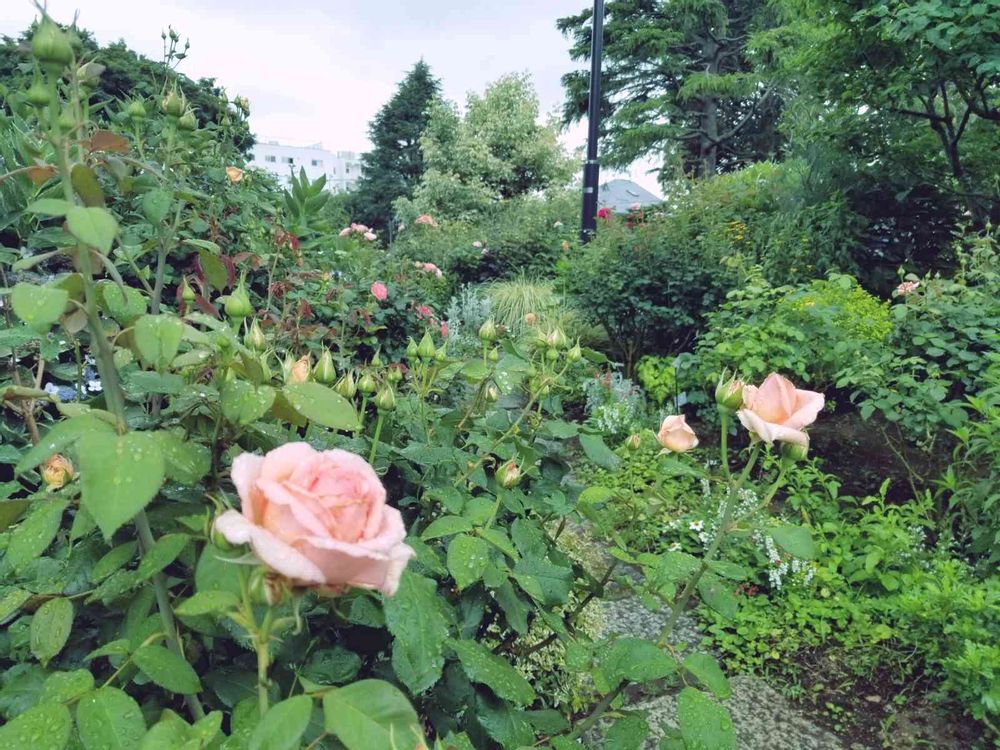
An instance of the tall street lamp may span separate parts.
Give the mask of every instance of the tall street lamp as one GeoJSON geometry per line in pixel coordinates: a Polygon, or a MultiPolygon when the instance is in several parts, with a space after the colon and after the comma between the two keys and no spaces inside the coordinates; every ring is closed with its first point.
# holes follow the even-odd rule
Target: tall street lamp
{"type": "Polygon", "coordinates": [[[585,243],[591,239],[596,231],[599,179],[598,144],[600,125],[602,57],[603,44],[604,0],[595,0],[592,21],[591,60],[590,89],[588,104],[588,132],[587,157],[584,168],[584,181],[581,229],[581,241],[585,243]]]}

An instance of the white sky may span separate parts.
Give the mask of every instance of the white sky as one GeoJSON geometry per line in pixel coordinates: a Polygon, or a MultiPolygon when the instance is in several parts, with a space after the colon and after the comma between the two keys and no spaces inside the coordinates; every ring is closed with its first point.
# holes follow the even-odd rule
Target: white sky
{"type": "MultiPolygon", "coordinates": [[[[422,56],[441,80],[445,97],[463,103],[468,90],[482,91],[487,83],[510,71],[530,72],[544,112],[559,110],[564,96],[559,77],[577,67],[568,57],[569,42],[555,29],[555,19],[583,10],[590,0],[48,0],[48,11],[58,21],[67,23],[78,10],[80,26],[93,32],[102,44],[124,38],[129,46],[155,60],[162,57],[161,31],[170,25],[192,44],[180,70],[192,78],[213,77],[232,95],[243,94],[251,100],[251,126],[256,134],[296,142],[321,142],[330,150],[367,151],[367,123],[391,95],[407,70],[422,56]]],[[[37,14],[30,0],[0,0],[0,34],[16,36],[28,27],[37,14]]],[[[661,193],[654,178],[643,173],[651,167],[642,163],[628,176],[656,194],[661,193]]],[[[576,125],[563,139],[569,149],[585,144],[585,128],[576,125]]],[[[605,170],[602,180],[613,175],[605,170]]]]}

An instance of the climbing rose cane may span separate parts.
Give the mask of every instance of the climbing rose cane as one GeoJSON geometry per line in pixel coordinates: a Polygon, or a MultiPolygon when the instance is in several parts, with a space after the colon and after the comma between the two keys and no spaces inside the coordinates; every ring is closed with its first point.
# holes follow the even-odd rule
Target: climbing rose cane
{"type": "Polygon", "coordinates": [[[341,593],[351,587],[377,589],[392,597],[413,550],[402,542],[407,534],[399,510],[386,505],[386,491],[372,467],[363,458],[341,449],[318,451],[305,443],[288,443],[260,457],[245,452],[234,459],[231,476],[241,500],[242,512],[228,510],[215,521],[215,529],[232,544],[249,544],[264,564],[296,585],[314,587],[329,593],[341,593]]]}
{"type": "Polygon", "coordinates": [[[825,400],[821,393],[797,389],[790,380],[776,373],[770,373],[759,388],[748,385],[743,388],[743,408],[736,412],[738,418],[754,438],[770,444],[776,441],[793,443],[807,448],[809,440],[803,428],[813,423],[824,406],[825,400]]]}

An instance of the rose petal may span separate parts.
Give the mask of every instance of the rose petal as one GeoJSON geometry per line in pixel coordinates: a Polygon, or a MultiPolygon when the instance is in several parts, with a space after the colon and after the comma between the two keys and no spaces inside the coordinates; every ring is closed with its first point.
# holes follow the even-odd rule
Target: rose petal
{"type": "Polygon", "coordinates": [[[242,453],[233,460],[230,474],[240,498],[242,511],[249,521],[255,522],[259,520],[262,509],[257,507],[253,499],[253,488],[257,478],[260,474],[265,458],[249,453],[242,453]]]}
{"type": "Polygon", "coordinates": [[[257,557],[274,571],[292,580],[309,584],[319,584],[324,582],[323,572],[303,554],[260,527],[249,522],[238,512],[229,510],[216,520],[214,528],[233,544],[244,544],[249,542],[257,557]]]}

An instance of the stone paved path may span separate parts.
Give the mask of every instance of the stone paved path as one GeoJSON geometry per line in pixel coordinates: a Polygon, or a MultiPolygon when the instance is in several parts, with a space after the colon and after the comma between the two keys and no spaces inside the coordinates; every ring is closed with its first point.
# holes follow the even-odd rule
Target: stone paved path
{"type": "MultiPolygon", "coordinates": [[[[737,734],[739,750],[847,750],[836,736],[814,723],[784,697],[759,678],[748,675],[731,677],[732,697],[725,702],[731,713],[737,734]]],[[[666,614],[649,612],[634,596],[606,602],[607,632],[656,639],[666,620],[666,614]]],[[[656,729],[663,723],[675,726],[674,717],[676,712],[675,695],[665,695],[654,697],[641,697],[629,707],[648,711],[647,719],[654,732],[646,744],[646,750],[655,750],[660,739],[656,729]]],[[[682,617],[671,640],[682,647],[697,645],[701,639],[701,632],[693,618],[682,617]]]]}

